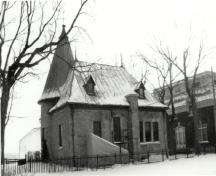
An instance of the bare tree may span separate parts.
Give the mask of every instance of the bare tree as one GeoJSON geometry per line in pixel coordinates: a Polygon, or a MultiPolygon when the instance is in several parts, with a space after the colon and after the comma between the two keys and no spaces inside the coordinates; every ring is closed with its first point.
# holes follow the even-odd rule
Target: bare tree
{"type": "Polygon", "coordinates": [[[182,57],[181,57],[177,59],[177,57],[175,58],[170,57],[170,52],[168,48],[164,49],[161,43],[159,47],[157,47],[157,52],[162,56],[164,60],[173,64],[180,72],[184,78],[184,83],[187,96],[188,97],[189,111],[191,111],[190,115],[193,116],[195,135],[194,139],[195,145],[195,150],[196,154],[199,154],[200,152],[199,133],[198,128],[199,122],[199,118],[197,112],[197,107],[195,91],[196,91],[196,78],[198,70],[200,67],[200,65],[205,58],[206,58],[207,54],[204,54],[203,47],[203,43],[201,42],[199,46],[198,52],[197,56],[192,58],[191,55],[192,49],[190,48],[190,44],[183,50],[182,57]],[[195,64],[193,64],[193,68],[188,68],[189,62],[193,59],[194,62],[195,60],[195,64]],[[190,74],[192,71],[192,77],[190,80],[190,74]],[[177,62],[177,61],[181,61],[182,65],[177,62]]]}
{"type": "MultiPolygon", "coordinates": [[[[173,92],[175,86],[177,86],[173,84],[178,76],[180,72],[177,72],[177,73],[173,75],[173,63],[168,60],[164,59],[165,62],[164,63],[162,59],[160,65],[159,62],[155,60],[153,61],[152,59],[148,58],[142,54],[138,54],[141,58],[146,64],[157,72],[157,76],[159,88],[154,89],[154,94],[156,94],[158,98],[161,103],[166,104],[171,108],[171,115],[169,119],[168,118],[169,122],[171,131],[169,131],[169,134],[171,138],[174,138],[175,134],[174,129],[174,120],[176,116],[174,102],[174,97],[173,92]],[[166,102],[166,97],[169,97],[169,100],[167,101],[166,102]]],[[[173,57],[170,51],[168,53],[169,58],[173,60],[176,60],[176,57],[173,57]]],[[[172,150],[173,149],[175,149],[175,144],[173,143],[174,139],[170,142],[172,150]]],[[[163,55],[160,56],[164,57],[163,55]]]]}
{"type": "Polygon", "coordinates": [[[8,113],[8,109],[10,98],[11,91],[16,83],[22,80],[28,76],[35,75],[33,68],[43,61],[48,58],[49,55],[53,53],[58,45],[62,42],[63,38],[70,33],[76,28],[79,28],[76,25],[78,19],[81,15],[86,13],[82,10],[88,1],[89,0],[81,0],[80,5],[74,17],[71,22],[67,31],[65,31],[64,35],[57,39],[56,39],[56,30],[58,26],[57,21],[58,21],[61,9],[61,1],[57,1],[53,8],[53,11],[50,12],[50,6],[47,5],[47,2],[38,2],[30,1],[12,2],[12,3],[5,1],[1,2],[0,13],[0,75],[1,99],[1,156],[2,162],[4,159],[4,150],[5,132],[5,128],[9,119],[8,113]],[[8,36],[9,32],[8,32],[10,24],[15,24],[14,26],[15,33],[8,36]],[[12,12],[14,16],[10,19],[8,18],[12,12]],[[48,10],[50,14],[47,13],[48,10]]]}

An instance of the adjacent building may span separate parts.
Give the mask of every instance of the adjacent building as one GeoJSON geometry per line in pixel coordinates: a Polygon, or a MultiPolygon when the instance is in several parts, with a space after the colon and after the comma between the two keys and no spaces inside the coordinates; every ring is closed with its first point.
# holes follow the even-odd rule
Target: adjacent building
{"type": "Polygon", "coordinates": [[[119,151],[119,146],[121,146],[123,152],[129,154],[130,158],[134,158],[134,154],[139,158],[142,153],[149,151],[156,151],[167,148],[166,111],[167,107],[156,100],[145,88],[142,82],[135,79],[122,67],[93,63],[82,62],[73,57],[68,38],[65,34],[64,26],[60,37],[63,37],[55,52],[43,92],[39,102],[41,106],[41,122],[42,146],[45,146],[50,159],[61,158],[69,158],[75,156],[87,156],[107,154],[113,154],[119,151]]]}
{"type": "Polygon", "coordinates": [[[38,159],[40,158],[41,148],[41,131],[39,126],[38,128],[34,128],[25,135],[19,142],[19,158],[34,159],[38,159]]]}
{"type": "MultiPolygon", "coordinates": [[[[196,81],[194,85],[195,87],[195,95],[198,109],[199,123],[199,139],[201,145],[214,145],[216,142],[216,127],[215,100],[214,95],[216,84],[215,78],[216,74],[209,71],[205,71],[197,75],[196,81]]],[[[171,125],[171,121],[168,122],[169,133],[173,133],[168,135],[169,137],[169,144],[175,143],[177,149],[188,147],[194,147],[194,134],[193,115],[189,107],[187,95],[185,89],[184,81],[182,80],[174,83],[174,88],[173,92],[174,96],[174,102],[176,117],[174,120],[174,125],[171,125]],[[175,135],[175,138],[172,138],[172,135],[175,135]],[[175,129],[169,129],[174,128],[175,129]]],[[[170,99],[169,92],[170,91],[166,90],[165,97],[165,104],[168,104],[170,99]]],[[[171,109],[169,109],[167,114],[171,115],[171,109]]],[[[192,85],[192,78],[189,78],[189,79],[192,85]]]]}

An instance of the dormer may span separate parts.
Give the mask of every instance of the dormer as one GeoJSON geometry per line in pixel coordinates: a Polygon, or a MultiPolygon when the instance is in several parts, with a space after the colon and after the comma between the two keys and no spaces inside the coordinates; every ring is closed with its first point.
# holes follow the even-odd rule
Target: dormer
{"type": "Polygon", "coordinates": [[[137,92],[139,96],[140,99],[145,99],[146,98],[145,95],[145,87],[143,83],[143,82],[140,81],[136,87],[135,92],[137,92]]]}
{"type": "Polygon", "coordinates": [[[95,83],[91,75],[90,75],[87,80],[85,84],[83,86],[85,89],[87,94],[92,96],[95,95],[95,91],[94,86],[95,88],[95,83]]]}

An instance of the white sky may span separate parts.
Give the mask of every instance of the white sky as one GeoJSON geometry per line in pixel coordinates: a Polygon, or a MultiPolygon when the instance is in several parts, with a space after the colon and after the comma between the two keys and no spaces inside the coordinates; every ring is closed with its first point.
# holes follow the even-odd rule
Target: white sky
{"type": "MultiPolygon", "coordinates": [[[[120,65],[120,54],[122,54],[126,67],[138,80],[146,67],[140,63],[135,55],[139,51],[150,57],[155,55],[148,45],[154,46],[157,43],[155,39],[160,39],[174,51],[180,55],[182,50],[186,45],[190,35],[192,33],[193,43],[197,43],[202,39],[206,49],[210,49],[216,46],[216,14],[215,9],[216,5],[216,1],[212,0],[147,0],[89,0],[86,10],[90,16],[82,16],[78,24],[86,29],[91,39],[91,40],[84,34],[80,36],[78,41],[72,44],[72,49],[76,48],[78,59],[93,62],[100,62],[115,65],[120,65]],[[135,68],[132,67],[135,62],[135,68]]],[[[16,118],[12,118],[6,129],[6,153],[18,153],[19,146],[18,142],[24,135],[34,127],[40,126],[39,120],[40,116],[40,107],[37,102],[41,95],[49,67],[49,62],[46,61],[37,67],[37,72],[42,73],[39,79],[33,79],[26,84],[18,84],[15,90],[15,98],[11,115],[26,117],[21,119],[16,118]]],[[[74,1],[65,1],[63,5],[64,13],[64,21],[67,27],[70,21],[73,17],[71,13],[78,3],[74,1]]],[[[216,71],[215,51],[208,56],[208,60],[202,64],[200,71],[210,70],[211,65],[216,71]]],[[[149,80],[155,80],[154,74],[150,74],[149,80]]],[[[61,29],[61,24],[59,24],[59,33],[61,29]]],[[[150,87],[147,83],[147,88],[150,87]]]]}

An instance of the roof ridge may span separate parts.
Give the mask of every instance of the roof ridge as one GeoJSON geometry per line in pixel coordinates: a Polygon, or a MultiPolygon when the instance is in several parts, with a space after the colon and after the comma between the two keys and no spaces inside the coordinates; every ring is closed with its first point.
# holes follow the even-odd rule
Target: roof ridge
{"type": "Polygon", "coordinates": [[[77,61],[80,62],[92,64],[102,65],[107,66],[113,67],[122,68],[121,66],[117,66],[106,64],[93,62],[81,61],[77,61]]]}

